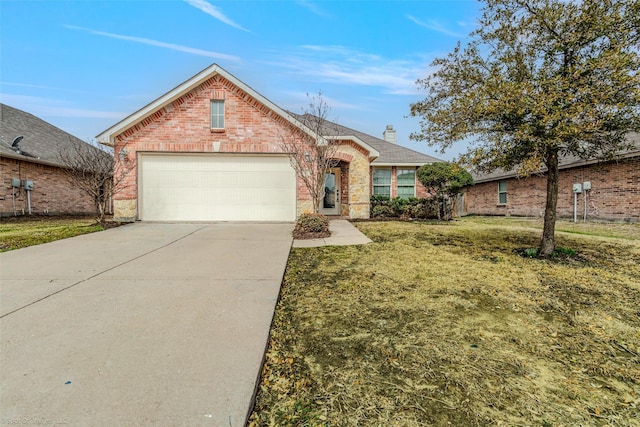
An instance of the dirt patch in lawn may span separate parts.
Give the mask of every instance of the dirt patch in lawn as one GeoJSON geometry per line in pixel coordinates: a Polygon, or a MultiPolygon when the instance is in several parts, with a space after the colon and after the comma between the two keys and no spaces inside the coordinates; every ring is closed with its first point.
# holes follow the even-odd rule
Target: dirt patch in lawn
{"type": "Polygon", "coordinates": [[[594,238],[583,235],[560,236],[559,245],[576,249],[580,261],[526,259],[513,252],[516,248],[536,246],[540,233],[456,222],[446,225],[389,222],[356,224],[374,243],[362,246],[293,249],[275,316],[260,388],[251,421],[254,425],[515,426],[640,426],[640,244],[634,241],[594,238]]]}

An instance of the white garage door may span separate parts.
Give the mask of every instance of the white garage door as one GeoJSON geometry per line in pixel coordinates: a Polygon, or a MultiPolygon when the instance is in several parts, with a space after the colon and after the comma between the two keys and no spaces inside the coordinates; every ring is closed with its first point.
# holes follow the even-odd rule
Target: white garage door
{"type": "Polygon", "coordinates": [[[284,156],[269,156],[202,154],[150,154],[140,154],[138,167],[139,187],[139,216],[141,220],[152,221],[294,221],[296,213],[296,177],[288,158],[284,156]]]}

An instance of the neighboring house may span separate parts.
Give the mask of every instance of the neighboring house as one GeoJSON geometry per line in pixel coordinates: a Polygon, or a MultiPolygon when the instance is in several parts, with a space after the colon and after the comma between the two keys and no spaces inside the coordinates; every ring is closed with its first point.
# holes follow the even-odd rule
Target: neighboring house
{"type": "Polygon", "coordinates": [[[95,214],[94,201],[70,182],[64,172],[65,166],[60,157],[61,152],[74,144],[82,144],[98,150],[74,136],[28,113],[0,103],[0,216],[7,216],[27,214],[95,214]]]}
{"type": "MultiPolygon", "coordinates": [[[[573,157],[560,158],[559,189],[557,211],[559,217],[574,217],[574,200],[577,219],[606,220],[640,222],[640,134],[634,133],[628,137],[634,148],[619,154],[618,159],[605,162],[594,160],[584,160],[573,157]],[[580,191],[575,198],[573,187],[579,183],[580,191]]],[[[494,173],[474,176],[474,185],[467,189],[465,196],[465,213],[481,215],[505,215],[539,217],[543,217],[546,201],[546,175],[542,173],[520,178],[513,172],[498,171],[494,173]]]]}
{"type": "MultiPolygon", "coordinates": [[[[288,155],[281,148],[282,139],[298,132],[313,136],[310,130],[301,123],[300,117],[281,109],[219,66],[214,64],[100,134],[97,140],[115,148],[116,168],[125,163],[136,171],[128,175],[129,182],[125,190],[114,196],[114,219],[124,221],[292,221],[301,213],[312,210],[312,203],[305,186],[292,169],[288,155]]],[[[423,196],[425,191],[416,180],[415,171],[419,165],[439,160],[434,158],[369,135],[336,125],[332,135],[323,135],[340,145],[335,156],[336,166],[325,174],[325,186],[328,192],[322,203],[322,213],[358,218],[369,218],[371,194],[423,196]]],[[[388,140],[395,139],[395,132],[389,126],[385,134],[388,140]]]]}

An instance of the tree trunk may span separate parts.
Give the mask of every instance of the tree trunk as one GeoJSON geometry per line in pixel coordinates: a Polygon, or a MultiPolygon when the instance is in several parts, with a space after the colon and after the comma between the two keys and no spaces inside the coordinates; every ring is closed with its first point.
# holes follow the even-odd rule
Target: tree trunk
{"type": "Polygon", "coordinates": [[[104,222],[105,216],[104,204],[102,200],[99,199],[101,198],[97,198],[98,202],[97,201],[96,205],[98,216],[97,221],[100,225],[104,222]]]}
{"type": "Polygon", "coordinates": [[[557,148],[549,151],[545,160],[548,169],[547,178],[547,193],[544,220],[544,225],[542,237],[538,254],[539,257],[547,257],[551,255],[555,249],[555,229],[558,192],[558,179],[559,175],[558,152],[557,148]]]}
{"type": "Polygon", "coordinates": [[[319,214],[320,212],[320,198],[319,196],[315,196],[313,199],[313,204],[314,214],[319,214]]]}

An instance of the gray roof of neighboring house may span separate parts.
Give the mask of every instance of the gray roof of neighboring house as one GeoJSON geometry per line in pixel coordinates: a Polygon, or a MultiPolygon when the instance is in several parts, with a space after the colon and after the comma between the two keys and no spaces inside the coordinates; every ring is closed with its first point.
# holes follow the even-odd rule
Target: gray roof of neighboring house
{"type": "MultiPolygon", "coordinates": [[[[474,179],[474,183],[488,182],[503,179],[518,177],[516,170],[505,171],[502,169],[498,169],[490,173],[471,173],[474,179]]],[[[583,159],[576,156],[567,155],[559,159],[559,169],[566,169],[594,164],[602,162],[601,160],[595,159],[583,159]]],[[[628,136],[628,140],[632,146],[631,149],[618,153],[618,158],[621,159],[640,156],[640,133],[630,133],[628,136]]],[[[531,174],[542,173],[546,172],[546,167],[542,167],[539,171],[531,174]]]]}
{"type": "MultiPolygon", "coordinates": [[[[387,142],[383,139],[378,138],[333,122],[325,121],[326,125],[326,136],[353,136],[361,140],[372,147],[379,152],[379,157],[372,162],[372,165],[405,165],[424,164],[438,162],[442,162],[443,160],[430,156],[394,143],[387,142]]],[[[299,115],[294,113],[289,113],[304,121],[303,115],[299,115]]]]}
{"type": "Polygon", "coordinates": [[[90,149],[98,149],[76,137],[31,114],[4,104],[0,104],[0,156],[21,160],[47,164],[60,167],[65,166],[60,158],[59,153],[71,144],[82,144],[90,149]],[[24,136],[19,145],[21,153],[12,148],[12,143],[17,136],[24,136]]]}

